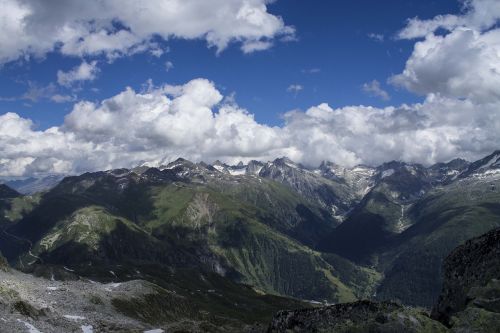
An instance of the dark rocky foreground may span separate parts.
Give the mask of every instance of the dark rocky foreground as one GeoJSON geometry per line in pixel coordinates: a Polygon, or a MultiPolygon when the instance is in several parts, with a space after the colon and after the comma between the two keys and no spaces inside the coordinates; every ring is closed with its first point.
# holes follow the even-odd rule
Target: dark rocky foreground
{"type": "Polygon", "coordinates": [[[453,251],[447,258],[444,265],[444,283],[442,292],[432,312],[432,316],[420,309],[402,306],[396,303],[363,301],[340,304],[318,308],[278,312],[273,319],[269,327],[268,332],[413,332],[500,332],[500,228],[489,232],[482,236],[468,241],[453,251]]]}
{"type": "Polygon", "coordinates": [[[417,309],[402,306],[398,304],[389,302],[383,302],[360,301],[352,303],[339,304],[321,308],[290,311],[281,311],[275,316],[268,330],[269,333],[274,332],[416,332],[447,332],[447,328],[440,323],[431,319],[426,313],[417,309]]]}

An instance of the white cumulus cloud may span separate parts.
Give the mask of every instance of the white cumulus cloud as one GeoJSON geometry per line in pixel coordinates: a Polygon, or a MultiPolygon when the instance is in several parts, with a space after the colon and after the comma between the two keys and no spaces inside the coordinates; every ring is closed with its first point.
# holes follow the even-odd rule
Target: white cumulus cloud
{"type": "Polygon", "coordinates": [[[290,92],[296,95],[298,93],[304,89],[304,87],[302,85],[298,84],[292,84],[287,87],[287,92],[290,92]]]}
{"type": "Polygon", "coordinates": [[[60,85],[68,87],[72,85],[75,82],[90,81],[95,80],[99,72],[99,68],[97,66],[97,61],[93,61],[89,63],[83,61],[80,65],[74,68],[67,72],[60,70],[57,73],[57,81],[60,85]]]}
{"type": "Polygon", "coordinates": [[[167,61],[165,64],[165,70],[168,72],[172,69],[174,68],[174,64],[170,61],[167,61]]]}
{"type": "Polygon", "coordinates": [[[450,97],[471,99],[478,103],[492,102],[498,100],[500,94],[500,29],[495,25],[500,18],[500,2],[495,0],[473,0],[466,1],[463,15],[458,16],[454,15],[438,16],[433,19],[427,20],[412,19],[404,29],[399,34],[401,38],[411,38],[424,37],[424,39],[416,43],[412,54],[407,61],[403,72],[390,78],[390,82],[396,85],[402,86],[413,92],[424,95],[432,93],[438,93],[450,97]],[[437,28],[444,28],[448,30],[445,34],[435,34],[437,28]]]}
{"type": "Polygon", "coordinates": [[[378,97],[386,101],[390,99],[390,97],[389,93],[382,88],[380,82],[376,80],[373,80],[373,81],[366,83],[363,84],[362,88],[364,92],[372,96],[378,97]]]}
{"type": "Polygon", "coordinates": [[[36,130],[32,122],[11,112],[0,116],[0,176],[23,176],[52,173],[80,173],[84,171],[136,166],[140,164],[161,165],[181,156],[195,161],[220,159],[228,162],[247,161],[251,159],[269,160],[284,155],[310,166],[317,166],[323,159],[350,166],[360,163],[375,165],[394,159],[430,164],[460,156],[471,159],[483,156],[498,148],[500,137],[500,101],[479,104],[467,99],[459,99],[430,93],[423,103],[379,108],[364,106],[332,108],[327,103],[312,107],[305,111],[292,111],[285,114],[282,126],[270,126],[258,123],[250,112],[240,107],[230,98],[225,99],[212,82],[205,79],[196,79],[179,86],[164,85],[156,87],[151,85],[144,91],[137,92],[130,88],[110,98],[97,103],[85,101],[77,102],[62,124],[44,131],[36,130]]]}
{"type": "Polygon", "coordinates": [[[148,1],[120,0],[81,1],[77,0],[57,1],[13,0],[0,0],[0,64],[21,58],[40,57],[51,51],[58,51],[65,55],[82,56],[105,54],[111,59],[124,54],[131,54],[148,50],[157,55],[161,55],[161,48],[153,39],[158,36],[167,41],[172,38],[193,39],[204,39],[210,47],[214,47],[220,52],[232,42],[239,42],[244,52],[252,52],[269,48],[276,37],[294,36],[294,28],[286,25],[280,17],[270,14],[267,10],[268,0],[208,0],[204,1],[192,0],[152,0],[148,1]]]}
{"type": "Polygon", "coordinates": [[[439,15],[431,19],[426,20],[422,20],[417,17],[408,20],[407,26],[398,33],[398,37],[402,39],[411,39],[424,37],[432,33],[441,28],[450,31],[460,27],[465,27],[476,30],[485,30],[496,24],[500,18],[500,2],[497,0],[461,0],[463,7],[463,11],[462,15],[439,15]]]}

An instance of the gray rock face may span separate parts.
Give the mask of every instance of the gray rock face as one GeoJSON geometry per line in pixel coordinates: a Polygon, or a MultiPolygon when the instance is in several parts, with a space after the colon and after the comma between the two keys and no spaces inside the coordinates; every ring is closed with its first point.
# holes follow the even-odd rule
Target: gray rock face
{"type": "Polygon", "coordinates": [[[437,304],[434,308],[432,313],[433,317],[450,325],[450,318],[471,304],[496,312],[500,311],[500,305],[498,300],[500,290],[498,289],[500,286],[496,281],[500,278],[500,228],[488,232],[482,236],[468,241],[463,245],[455,249],[446,259],[444,265],[444,280],[443,289],[437,304]],[[489,289],[488,295],[484,295],[484,289],[489,289]]]}

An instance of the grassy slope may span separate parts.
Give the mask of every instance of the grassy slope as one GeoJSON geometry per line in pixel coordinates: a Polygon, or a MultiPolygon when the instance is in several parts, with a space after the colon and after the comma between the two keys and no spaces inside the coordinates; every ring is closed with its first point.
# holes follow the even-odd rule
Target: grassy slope
{"type": "Polygon", "coordinates": [[[333,267],[321,258],[320,254],[277,231],[281,229],[285,233],[293,228],[300,219],[293,209],[294,205],[300,204],[300,199],[286,191],[283,186],[267,181],[265,186],[269,186],[270,191],[262,193],[264,188],[244,184],[240,186],[226,187],[224,194],[220,189],[208,187],[179,186],[173,185],[158,190],[155,201],[157,218],[145,226],[160,235],[176,235],[194,243],[206,243],[210,250],[221,258],[223,263],[236,271],[238,281],[249,284],[268,292],[304,298],[334,301],[346,301],[355,299],[355,293],[339,280],[339,276],[333,267]],[[281,226],[275,225],[279,221],[283,222],[281,226]]]}
{"type": "Polygon", "coordinates": [[[114,179],[105,175],[96,179],[86,176],[65,181],[42,198],[40,205],[12,229],[13,233],[33,241],[32,255],[26,252],[22,259],[24,265],[36,261],[34,256],[42,258],[44,264],[91,265],[124,263],[137,264],[153,263],[176,267],[202,267],[225,274],[239,282],[250,284],[268,293],[334,302],[354,300],[358,296],[365,296],[375,282],[377,274],[357,268],[347,260],[341,264],[353,273],[343,282],[344,275],[318,253],[303,244],[319,238],[317,233],[330,227],[320,209],[284,186],[271,181],[245,177],[225,183],[219,181],[202,184],[181,182],[158,184],[131,183],[123,190],[117,190],[114,179]]]}

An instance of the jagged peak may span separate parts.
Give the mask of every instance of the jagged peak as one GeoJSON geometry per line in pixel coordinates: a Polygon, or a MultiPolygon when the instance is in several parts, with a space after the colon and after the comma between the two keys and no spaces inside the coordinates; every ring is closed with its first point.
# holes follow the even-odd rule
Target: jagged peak
{"type": "Polygon", "coordinates": [[[131,170],[124,168],[118,168],[120,169],[115,169],[107,170],[106,173],[107,173],[114,176],[122,176],[127,174],[130,173],[131,170]]]}
{"type": "Polygon", "coordinates": [[[219,160],[214,161],[211,165],[214,166],[226,166],[228,165],[224,163],[219,160]]]}
{"type": "Polygon", "coordinates": [[[285,156],[283,156],[278,158],[277,158],[272,162],[277,163],[294,163],[294,164],[296,163],[289,158],[285,156]]]}
{"type": "Polygon", "coordinates": [[[474,162],[469,164],[468,168],[459,175],[459,178],[465,178],[469,176],[483,175],[498,175],[500,172],[500,150],[497,150],[485,157],[474,162]]]}
{"type": "Polygon", "coordinates": [[[264,162],[256,160],[252,160],[248,162],[248,166],[253,165],[257,165],[261,166],[265,164],[264,162]]]}
{"type": "Polygon", "coordinates": [[[382,163],[381,165],[376,168],[382,170],[387,169],[391,169],[400,168],[405,166],[409,164],[405,162],[400,160],[393,160],[391,161],[382,163]]]}
{"type": "Polygon", "coordinates": [[[196,166],[197,165],[192,162],[183,158],[177,158],[175,161],[168,163],[166,167],[160,167],[160,169],[171,169],[179,167],[191,168],[196,167],[196,166]]]}

